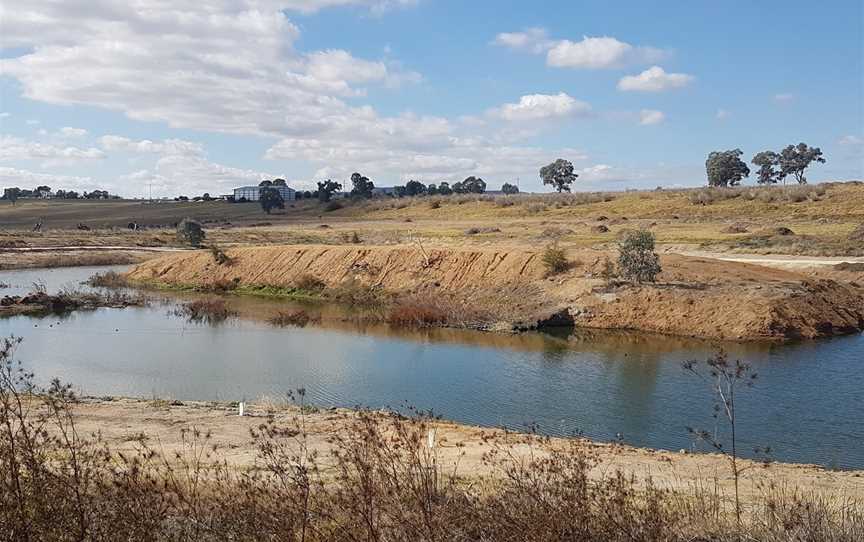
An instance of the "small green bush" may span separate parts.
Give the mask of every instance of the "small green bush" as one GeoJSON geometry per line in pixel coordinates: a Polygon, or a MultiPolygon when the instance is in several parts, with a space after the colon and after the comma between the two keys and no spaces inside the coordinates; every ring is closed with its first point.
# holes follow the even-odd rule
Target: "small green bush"
{"type": "Polygon", "coordinates": [[[638,282],[655,282],[657,275],[662,271],[658,256],[655,251],[655,238],[653,233],[647,230],[626,231],[619,242],[619,254],[618,265],[620,274],[626,279],[638,282]]]}
{"type": "Polygon", "coordinates": [[[546,270],[547,277],[549,276],[562,273],[569,269],[571,265],[566,256],[565,251],[556,244],[552,243],[546,247],[542,255],[542,262],[546,270]]]}

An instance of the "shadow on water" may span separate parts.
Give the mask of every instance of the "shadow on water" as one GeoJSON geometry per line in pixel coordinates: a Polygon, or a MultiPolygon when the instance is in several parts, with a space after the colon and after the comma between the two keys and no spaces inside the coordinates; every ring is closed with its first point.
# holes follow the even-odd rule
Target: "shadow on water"
{"type": "MultiPolygon", "coordinates": [[[[252,400],[304,386],[309,401],[322,406],[400,407],[406,403],[463,423],[521,429],[530,426],[550,435],[582,434],[600,440],[622,439],[634,445],[677,450],[694,446],[685,427],[713,428],[711,390],[681,369],[684,361],[709,357],[719,345],[708,341],[637,333],[588,330],[552,330],[547,333],[500,334],[451,329],[403,329],[367,319],[363,312],[335,306],[226,295],[226,303],[239,316],[217,325],[196,324],[171,313],[171,306],[202,297],[198,294],[164,293],[153,307],[71,313],[64,319],[15,317],[0,321],[0,333],[23,336],[21,357],[39,376],[62,378],[90,395],[119,395],[209,400],[252,400]],[[268,322],[279,311],[303,310],[321,318],[320,325],[278,328],[268,322]]],[[[742,450],[770,444],[777,459],[848,468],[864,468],[864,403],[859,396],[864,386],[864,335],[827,340],[789,344],[722,344],[732,357],[749,361],[760,375],[755,387],[741,396],[739,406],[742,450]]],[[[86,280],[96,269],[73,269],[0,273],[1,281],[26,288],[37,278],[43,278],[50,289],[86,280]]]]}

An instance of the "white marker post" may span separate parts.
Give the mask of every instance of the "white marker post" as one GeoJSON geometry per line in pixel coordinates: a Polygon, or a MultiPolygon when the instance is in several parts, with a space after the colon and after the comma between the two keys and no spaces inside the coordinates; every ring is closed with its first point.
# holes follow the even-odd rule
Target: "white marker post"
{"type": "Polygon", "coordinates": [[[239,416],[242,417],[244,416],[245,410],[245,402],[239,402],[239,416]]]}

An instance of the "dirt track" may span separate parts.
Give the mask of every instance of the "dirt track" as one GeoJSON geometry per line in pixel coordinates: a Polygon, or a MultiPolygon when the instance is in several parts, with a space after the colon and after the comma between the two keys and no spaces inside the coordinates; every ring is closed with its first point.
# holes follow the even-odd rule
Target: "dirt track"
{"type": "Polygon", "coordinates": [[[799,273],[749,264],[667,254],[661,259],[664,270],[655,285],[634,285],[600,277],[604,262],[614,254],[596,250],[569,251],[572,270],[548,278],[539,250],[425,249],[409,246],[383,247],[302,245],[230,248],[231,265],[218,265],[207,251],[198,251],[167,255],[144,262],[128,273],[131,280],[146,283],[204,286],[218,282],[234,282],[241,285],[291,287],[304,275],[316,276],[331,288],[350,281],[383,289],[403,298],[410,296],[452,297],[489,313],[496,322],[489,327],[502,330],[534,325],[553,314],[562,314],[579,326],[612,329],[633,329],[670,334],[734,340],[771,340],[814,337],[856,332],[864,328],[864,289],[859,285],[809,277],[799,273]]]}

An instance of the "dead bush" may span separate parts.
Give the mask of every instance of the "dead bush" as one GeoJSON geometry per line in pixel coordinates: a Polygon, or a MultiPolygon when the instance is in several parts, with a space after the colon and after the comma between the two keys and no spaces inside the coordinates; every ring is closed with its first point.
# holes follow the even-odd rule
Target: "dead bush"
{"type": "Polygon", "coordinates": [[[92,287],[116,288],[120,288],[128,286],[128,282],[125,276],[114,271],[107,271],[105,272],[95,274],[86,281],[86,284],[92,287]]]}
{"type": "Polygon", "coordinates": [[[199,299],[182,304],[173,311],[175,315],[186,317],[191,322],[211,324],[220,323],[235,315],[235,312],[230,309],[224,299],[213,297],[214,298],[199,299]]]}
{"type": "Polygon", "coordinates": [[[294,287],[300,290],[310,292],[317,292],[325,289],[326,285],[323,280],[308,273],[300,276],[294,282],[294,287]]]}
{"type": "Polygon", "coordinates": [[[268,321],[273,325],[279,327],[298,327],[302,328],[311,323],[320,323],[321,319],[320,315],[311,315],[303,310],[297,310],[293,311],[280,311],[268,321]]]}

